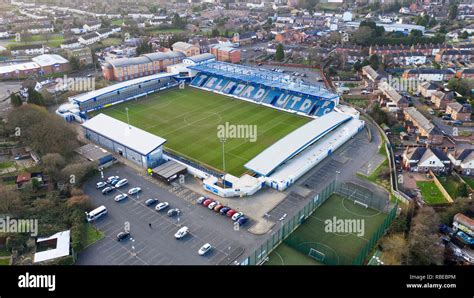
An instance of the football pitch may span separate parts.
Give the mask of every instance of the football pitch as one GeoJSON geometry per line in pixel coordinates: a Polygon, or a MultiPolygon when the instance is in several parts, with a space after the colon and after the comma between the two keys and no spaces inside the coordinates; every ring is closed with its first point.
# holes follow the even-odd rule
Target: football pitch
{"type": "Polygon", "coordinates": [[[370,208],[365,208],[359,205],[354,204],[354,202],[338,195],[333,195],[325,202],[281,244],[269,255],[269,260],[264,264],[269,265],[317,265],[322,263],[334,265],[350,265],[364,247],[386,218],[387,214],[370,208]],[[364,231],[363,235],[356,232],[334,232],[327,230],[327,220],[332,221],[334,218],[339,219],[362,220],[364,223],[364,231]],[[312,256],[308,255],[312,252],[312,256]]]}
{"type": "Polygon", "coordinates": [[[159,92],[137,100],[133,100],[101,110],[95,113],[103,113],[122,121],[127,122],[125,107],[129,109],[129,116],[130,124],[156,135],[166,139],[165,148],[191,160],[218,170],[223,170],[223,147],[217,133],[220,125],[248,125],[256,128],[256,138],[254,142],[252,138],[227,138],[224,144],[225,160],[225,172],[238,176],[242,175],[246,170],[243,165],[268,147],[292,131],[310,121],[309,118],[250,103],[237,99],[191,87],[183,89],[171,89],[159,92]]]}

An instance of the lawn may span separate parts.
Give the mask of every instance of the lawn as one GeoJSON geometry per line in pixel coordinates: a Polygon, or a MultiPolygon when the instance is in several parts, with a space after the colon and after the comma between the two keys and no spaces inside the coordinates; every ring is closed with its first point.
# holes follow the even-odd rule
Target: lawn
{"type": "Polygon", "coordinates": [[[5,249],[0,249],[0,257],[10,256],[11,254],[10,252],[5,249]]]}
{"type": "Polygon", "coordinates": [[[369,102],[367,99],[359,98],[346,98],[345,96],[344,101],[356,107],[363,108],[367,107],[369,102]]]}
{"type": "Polygon", "coordinates": [[[14,166],[15,164],[15,162],[13,161],[4,161],[6,162],[1,162],[0,165],[0,170],[2,169],[6,169],[14,166]]]}
{"type": "Polygon", "coordinates": [[[0,258],[0,266],[8,266],[10,263],[10,258],[0,258]]]}
{"type": "Polygon", "coordinates": [[[305,117],[250,103],[218,94],[189,87],[183,90],[177,89],[167,90],[137,101],[131,101],[104,109],[99,111],[126,123],[127,119],[125,108],[129,108],[130,123],[135,126],[166,139],[165,148],[197,162],[219,170],[223,169],[222,145],[217,135],[219,125],[223,125],[227,122],[233,125],[255,125],[257,131],[255,143],[251,139],[237,138],[228,138],[225,143],[225,171],[236,176],[240,176],[246,171],[244,164],[268,147],[292,131],[310,121],[310,118],[305,117]]]}
{"type": "MultiPolygon", "coordinates": [[[[390,191],[390,180],[385,178],[382,178],[381,174],[386,171],[389,170],[388,158],[384,158],[386,159],[373,171],[371,175],[367,176],[364,175],[360,173],[355,174],[359,177],[363,178],[380,185],[386,189],[390,191]]],[[[383,143],[380,151],[383,150],[384,153],[385,151],[383,143]]]]}
{"type": "Polygon", "coordinates": [[[90,224],[88,224],[86,233],[87,233],[86,239],[86,243],[84,244],[84,248],[85,248],[91,245],[105,237],[104,233],[96,229],[90,224]]]}
{"type": "Polygon", "coordinates": [[[463,177],[464,181],[473,189],[474,189],[474,178],[463,177]]]}
{"type": "Polygon", "coordinates": [[[265,264],[274,265],[279,265],[283,263],[287,265],[314,264],[320,264],[316,260],[308,256],[308,252],[312,249],[323,257],[321,261],[326,264],[341,265],[350,265],[366,245],[368,241],[381,225],[386,217],[386,214],[370,208],[365,208],[359,205],[354,204],[354,202],[338,195],[334,195],[322,205],[280,245],[269,255],[269,261],[265,264]],[[363,235],[356,232],[341,233],[328,231],[326,221],[332,221],[334,218],[339,219],[360,220],[364,224],[363,235]]]}
{"type": "Polygon", "coordinates": [[[183,29],[171,28],[167,29],[161,28],[151,28],[146,30],[150,33],[154,33],[158,34],[163,33],[183,33],[184,31],[183,29]]]}
{"type": "Polygon", "coordinates": [[[439,180],[443,186],[450,196],[454,199],[460,196],[461,196],[461,190],[462,184],[458,179],[453,176],[442,176],[437,178],[439,179],[439,180]]]}
{"type": "Polygon", "coordinates": [[[119,38],[110,37],[105,39],[98,43],[105,47],[113,46],[117,46],[121,44],[122,42],[123,41],[119,38]]]}
{"type": "Polygon", "coordinates": [[[114,26],[122,26],[123,22],[123,19],[115,19],[111,21],[111,25],[114,26]]]}
{"type": "Polygon", "coordinates": [[[448,203],[448,202],[443,196],[441,192],[438,187],[437,187],[433,181],[417,181],[416,183],[418,188],[420,189],[422,196],[425,202],[429,204],[439,204],[448,203]]]}
{"type": "Polygon", "coordinates": [[[47,41],[44,35],[35,35],[31,36],[30,40],[29,40],[25,42],[21,41],[16,43],[15,39],[11,39],[11,43],[8,44],[7,47],[17,46],[21,45],[42,44],[44,44],[50,47],[54,48],[58,48],[64,41],[64,36],[60,34],[54,34],[49,36],[48,40],[47,41]]]}

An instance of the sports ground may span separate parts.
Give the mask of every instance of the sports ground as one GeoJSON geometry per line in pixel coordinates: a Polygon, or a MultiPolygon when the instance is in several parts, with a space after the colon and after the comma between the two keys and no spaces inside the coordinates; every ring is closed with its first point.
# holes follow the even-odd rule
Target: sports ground
{"type": "Polygon", "coordinates": [[[310,118],[305,117],[250,103],[222,95],[190,87],[183,89],[172,89],[160,92],[141,99],[130,101],[101,110],[97,113],[103,113],[122,121],[126,122],[127,118],[125,108],[128,107],[130,124],[166,139],[165,148],[189,159],[219,170],[223,170],[222,144],[217,135],[218,125],[224,125],[226,122],[233,125],[256,125],[257,131],[257,137],[255,143],[247,138],[233,138],[225,140],[225,172],[238,176],[245,172],[244,164],[268,147],[295,129],[310,121],[310,118]]]}
{"type": "Polygon", "coordinates": [[[363,207],[354,203],[352,200],[346,199],[338,195],[333,195],[322,205],[278,247],[269,255],[269,260],[264,264],[269,265],[317,265],[323,263],[341,265],[351,264],[372,236],[384,221],[386,214],[376,210],[363,207]],[[325,231],[325,220],[334,218],[334,216],[338,219],[363,219],[365,230],[363,237],[356,233],[330,233],[325,231]],[[312,247],[314,250],[311,257],[307,253],[312,247]]]}

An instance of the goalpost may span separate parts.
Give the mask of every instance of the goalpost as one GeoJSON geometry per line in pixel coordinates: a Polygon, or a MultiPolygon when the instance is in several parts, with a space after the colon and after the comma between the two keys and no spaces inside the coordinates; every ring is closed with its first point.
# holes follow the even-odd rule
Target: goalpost
{"type": "Polygon", "coordinates": [[[311,257],[320,262],[323,262],[325,258],[325,254],[313,248],[310,248],[310,250],[308,254],[309,257],[311,257]]]}
{"type": "Polygon", "coordinates": [[[357,204],[362,206],[366,208],[367,209],[368,208],[368,204],[362,202],[357,200],[354,200],[354,204],[357,204]]]}

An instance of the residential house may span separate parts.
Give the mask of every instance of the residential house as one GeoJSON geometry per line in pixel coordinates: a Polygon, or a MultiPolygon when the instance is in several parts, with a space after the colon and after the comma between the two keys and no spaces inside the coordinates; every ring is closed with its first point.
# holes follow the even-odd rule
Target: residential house
{"type": "Polygon", "coordinates": [[[393,111],[403,109],[408,107],[409,105],[407,98],[401,95],[391,86],[387,83],[383,83],[378,85],[378,89],[382,92],[379,98],[381,105],[381,106],[385,106],[387,107],[389,111],[393,111]]]}
{"type": "Polygon", "coordinates": [[[54,32],[54,26],[51,24],[37,24],[39,25],[34,25],[27,29],[27,32],[33,35],[44,34],[50,33],[54,32]]]}
{"type": "Polygon", "coordinates": [[[302,32],[295,30],[286,28],[283,32],[280,32],[276,34],[274,39],[277,43],[290,44],[298,44],[303,43],[307,36],[304,32],[302,32]]]}
{"type": "Polygon", "coordinates": [[[95,21],[90,21],[83,25],[83,29],[89,32],[92,32],[100,29],[101,27],[101,22],[95,21]]]}
{"type": "Polygon", "coordinates": [[[252,43],[253,41],[257,39],[257,37],[256,32],[247,32],[239,34],[235,32],[232,38],[232,42],[237,43],[241,44],[239,45],[244,45],[252,43]]]}
{"type": "Polygon", "coordinates": [[[458,71],[457,70],[456,76],[457,78],[470,79],[474,79],[474,68],[464,68],[466,69],[462,69],[458,71]]]}
{"type": "Polygon", "coordinates": [[[86,45],[91,45],[97,42],[101,39],[101,37],[97,32],[94,32],[90,33],[80,36],[79,39],[78,39],[81,44],[86,45]]]}
{"type": "Polygon", "coordinates": [[[451,118],[455,120],[464,121],[462,122],[467,122],[471,120],[472,108],[470,104],[461,104],[457,102],[454,102],[447,104],[446,113],[451,115],[451,118]]]}
{"type": "Polygon", "coordinates": [[[381,71],[377,71],[373,69],[370,65],[365,65],[367,66],[362,67],[362,75],[364,79],[366,87],[367,86],[372,86],[374,89],[377,88],[378,84],[382,79],[386,79],[388,76],[387,72],[381,71]]]}
{"type": "Polygon", "coordinates": [[[462,150],[454,151],[453,153],[449,153],[448,156],[451,161],[453,165],[455,170],[463,175],[474,175],[474,149],[466,149],[462,150]]]}
{"type": "Polygon", "coordinates": [[[426,81],[418,85],[418,87],[417,91],[425,98],[431,98],[432,94],[436,91],[439,90],[440,86],[437,84],[433,82],[430,81],[426,81]]]}
{"type": "Polygon", "coordinates": [[[83,47],[85,48],[70,49],[66,49],[66,52],[68,59],[75,58],[78,60],[80,65],[89,65],[93,63],[92,52],[90,48],[88,47],[83,47]]]}
{"type": "Polygon", "coordinates": [[[442,150],[436,148],[418,147],[408,147],[404,152],[402,156],[402,160],[403,166],[408,171],[425,173],[430,171],[437,173],[445,173],[450,171],[451,167],[451,161],[442,150]]]}
{"type": "Polygon", "coordinates": [[[435,59],[436,62],[451,62],[454,60],[465,62],[468,62],[474,58],[474,51],[472,50],[458,50],[452,49],[450,50],[443,50],[436,54],[435,59]]]}
{"type": "Polygon", "coordinates": [[[180,52],[184,54],[188,57],[193,56],[200,54],[200,48],[197,46],[184,42],[177,42],[172,45],[173,51],[178,52],[180,52]]]}
{"type": "Polygon", "coordinates": [[[414,133],[418,134],[417,135],[417,141],[420,142],[425,139],[428,144],[434,144],[434,145],[443,143],[444,136],[442,132],[432,123],[427,119],[414,107],[409,107],[402,110],[404,111],[405,121],[409,121],[415,128],[414,133]]]}
{"type": "Polygon", "coordinates": [[[433,92],[431,97],[431,101],[435,106],[436,108],[441,109],[446,109],[446,105],[451,102],[454,98],[454,92],[446,92],[446,93],[442,91],[436,91],[434,92],[433,92]]]}
{"type": "Polygon", "coordinates": [[[402,53],[395,53],[390,55],[392,60],[393,64],[398,65],[406,66],[415,65],[422,65],[426,63],[426,59],[427,59],[426,55],[420,52],[406,52],[402,53]]]}
{"type": "Polygon", "coordinates": [[[84,45],[82,45],[77,38],[73,38],[65,41],[60,45],[61,49],[75,49],[80,48],[84,45]]]}
{"type": "Polygon", "coordinates": [[[24,55],[29,56],[36,55],[40,55],[45,53],[45,49],[43,45],[39,44],[30,44],[32,45],[27,45],[13,46],[11,49],[11,54],[14,56],[22,56],[24,55]]]}
{"type": "Polygon", "coordinates": [[[447,81],[454,77],[456,73],[451,69],[445,69],[423,68],[415,68],[413,69],[409,69],[404,71],[402,78],[407,79],[413,79],[427,81],[432,81],[436,82],[447,81]]]}

